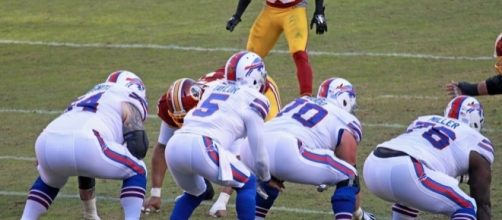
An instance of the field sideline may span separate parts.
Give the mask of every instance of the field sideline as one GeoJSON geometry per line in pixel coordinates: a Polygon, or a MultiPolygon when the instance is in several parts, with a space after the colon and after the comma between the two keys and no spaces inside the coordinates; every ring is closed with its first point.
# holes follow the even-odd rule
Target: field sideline
{"type": "MultiPolygon", "coordinates": [[[[157,141],[160,120],[155,116],[157,99],[172,81],[181,77],[196,78],[221,66],[232,53],[245,47],[249,28],[262,7],[263,1],[252,1],[241,22],[232,33],[226,31],[224,24],[233,12],[237,1],[219,0],[204,1],[114,0],[105,1],[41,0],[0,1],[0,94],[0,176],[0,219],[19,219],[24,205],[27,191],[38,174],[34,165],[34,141],[43,128],[63,110],[69,102],[103,80],[109,73],[118,69],[127,69],[139,74],[146,84],[150,109],[146,126],[151,146],[157,141]]],[[[369,1],[325,1],[329,31],[321,37],[310,30],[308,49],[315,75],[314,88],[325,78],[336,76],[344,77],[353,83],[357,91],[358,108],[356,114],[363,124],[363,139],[358,149],[358,170],[361,171],[364,160],[375,145],[401,133],[416,116],[427,114],[441,114],[449,99],[443,90],[444,84],[452,80],[480,81],[494,74],[493,42],[500,31],[500,15],[501,1],[450,1],[438,0],[407,1],[393,0],[369,1]]],[[[269,215],[270,219],[332,219],[329,200],[332,192],[317,193],[313,186],[286,183],[286,189],[269,215]]],[[[502,181],[502,164],[498,158],[502,156],[498,147],[502,141],[502,114],[499,109],[502,96],[479,97],[485,108],[485,133],[495,146],[496,158],[493,167],[492,190],[492,204],[493,220],[502,218],[502,181]]],[[[265,58],[267,70],[279,86],[283,105],[294,99],[298,92],[294,64],[288,53],[286,41],[280,38],[273,52],[265,58]]],[[[82,219],[75,178],[70,179],[43,219],[82,219]]],[[[97,180],[98,210],[102,219],[123,219],[118,199],[121,181],[97,180]]],[[[173,200],[180,192],[167,173],[163,189],[162,213],[143,216],[142,219],[166,219],[172,209],[173,200]]],[[[363,179],[362,194],[363,207],[381,219],[388,219],[390,215],[390,204],[367,192],[363,179]]],[[[206,202],[196,210],[192,219],[206,219],[209,206],[206,202]]],[[[421,214],[419,219],[448,219],[439,215],[421,214]]],[[[230,202],[230,216],[224,219],[235,219],[233,196],[230,202]]],[[[145,159],[149,169],[152,150],[145,159]]],[[[309,0],[309,20],[314,1],[309,0]]]]}

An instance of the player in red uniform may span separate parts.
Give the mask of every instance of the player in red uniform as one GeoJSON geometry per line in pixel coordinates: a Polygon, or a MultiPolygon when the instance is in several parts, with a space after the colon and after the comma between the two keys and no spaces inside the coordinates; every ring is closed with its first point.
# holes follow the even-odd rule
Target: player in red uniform
{"type": "MultiPolygon", "coordinates": [[[[247,46],[247,50],[255,52],[262,57],[266,57],[277,41],[281,33],[284,33],[289,46],[289,50],[294,60],[296,67],[301,96],[305,95],[309,96],[312,95],[313,72],[308,60],[308,56],[306,50],[308,34],[307,11],[306,13],[307,0],[266,0],[266,4],[256,19],[250,31],[247,46]]],[[[317,34],[322,34],[327,31],[327,25],[324,12],[323,0],[315,0],[315,10],[310,25],[311,30],[315,24],[317,34]]],[[[235,14],[228,20],[226,29],[232,31],[241,20],[241,17],[251,0],[239,0],[235,14]]]]}

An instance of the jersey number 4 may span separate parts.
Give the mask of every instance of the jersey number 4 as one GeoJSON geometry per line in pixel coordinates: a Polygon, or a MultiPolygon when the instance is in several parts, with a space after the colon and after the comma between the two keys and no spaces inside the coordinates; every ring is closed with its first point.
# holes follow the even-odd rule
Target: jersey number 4
{"type": "Polygon", "coordinates": [[[66,111],[70,111],[71,110],[75,107],[82,107],[82,110],[85,111],[96,112],[99,104],[98,101],[101,97],[103,93],[104,92],[100,92],[88,97],[81,97],[83,98],[77,100],[71,104],[67,107],[66,111]]]}

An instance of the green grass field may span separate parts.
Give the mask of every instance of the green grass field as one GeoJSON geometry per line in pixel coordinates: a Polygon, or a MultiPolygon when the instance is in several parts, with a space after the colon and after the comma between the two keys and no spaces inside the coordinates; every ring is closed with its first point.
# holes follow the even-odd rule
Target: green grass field
{"type": "MultiPolygon", "coordinates": [[[[184,1],[180,0],[130,0],[86,1],[66,0],[38,1],[0,1],[0,122],[0,219],[20,219],[26,194],[37,174],[34,159],[34,141],[43,128],[65,108],[70,101],[104,79],[111,72],[118,69],[127,69],[139,74],[146,83],[151,113],[155,115],[157,99],[172,81],[181,77],[196,78],[222,65],[233,52],[245,48],[249,28],[262,7],[263,1],[253,1],[234,32],[225,31],[225,22],[232,15],[237,1],[219,0],[184,1]]],[[[345,1],[325,1],[329,32],[318,37],[312,30],[309,41],[310,60],[315,72],[314,88],[325,78],[336,76],[344,77],[354,84],[358,93],[358,117],[363,122],[364,134],[358,153],[359,171],[368,154],[374,146],[402,132],[414,117],[425,114],[441,114],[449,99],[443,90],[443,85],[451,80],[480,81],[494,74],[493,42],[500,31],[500,10],[502,1],[389,0],[345,1]]],[[[286,183],[286,189],[269,215],[270,219],[331,219],[329,198],[331,193],[317,193],[314,187],[286,183]]],[[[268,71],[280,87],[283,105],[292,100],[298,93],[294,64],[287,52],[286,41],[281,38],[272,53],[265,59],[268,71]]],[[[71,178],[43,219],[80,219],[82,210],[77,195],[76,178],[71,178]]],[[[118,197],[121,181],[97,180],[98,211],[103,219],[123,219],[118,197]]],[[[502,113],[498,113],[501,97],[479,97],[485,108],[486,134],[497,147],[502,141],[502,113]]],[[[492,199],[493,219],[502,219],[502,192],[501,162],[497,159],[493,166],[492,199]]],[[[167,219],[172,208],[172,200],[181,192],[168,176],[163,189],[164,206],[161,213],[147,215],[143,219],[167,219]]],[[[363,207],[383,220],[390,217],[389,204],[368,193],[363,185],[362,191],[363,207]]],[[[160,120],[152,116],[146,123],[151,145],[156,142],[160,120]]],[[[208,204],[199,207],[193,215],[193,219],[207,219],[208,204]]],[[[422,213],[421,219],[440,219],[444,217],[422,213]]],[[[232,205],[228,219],[236,219],[232,205]]],[[[314,0],[310,0],[309,20],[314,0]]],[[[145,160],[150,163],[151,151],[145,160]]],[[[496,149],[497,158],[502,156],[496,149]]]]}

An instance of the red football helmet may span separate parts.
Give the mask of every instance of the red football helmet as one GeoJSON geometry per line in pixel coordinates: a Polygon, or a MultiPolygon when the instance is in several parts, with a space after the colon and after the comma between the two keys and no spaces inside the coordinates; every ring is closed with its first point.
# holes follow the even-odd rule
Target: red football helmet
{"type": "Polygon", "coordinates": [[[183,124],[183,120],[187,112],[196,106],[200,99],[202,95],[203,90],[202,85],[198,83],[192,79],[186,78],[182,78],[175,81],[170,87],[167,92],[167,101],[168,113],[175,122],[180,125],[183,124]]]}
{"type": "Polygon", "coordinates": [[[495,56],[497,60],[495,65],[495,69],[496,69],[498,73],[502,74],[502,33],[500,33],[495,42],[494,55],[495,56]]]}

